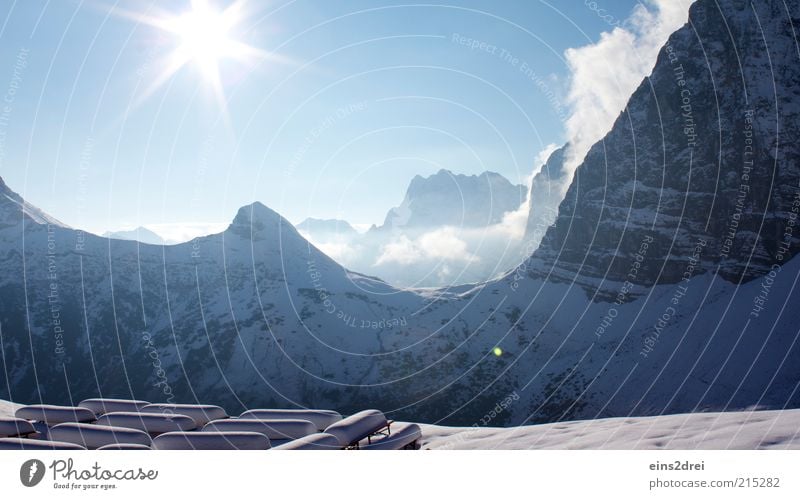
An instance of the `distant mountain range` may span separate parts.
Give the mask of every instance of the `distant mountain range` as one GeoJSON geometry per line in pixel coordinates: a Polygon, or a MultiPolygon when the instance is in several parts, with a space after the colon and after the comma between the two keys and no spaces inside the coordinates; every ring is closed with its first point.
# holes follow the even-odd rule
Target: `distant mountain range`
{"type": "Polygon", "coordinates": [[[107,232],[102,235],[104,237],[115,239],[138,241],[147,244],[153,244],[157,245],[166,243],[166,241],[155,233],[143,227],[138,227],[138,228],[126,231],[107,232]]]}
{"type": "Polygon", "coordinates": [[[299,231],[317,235],[337,235],[350,237],[359,234],[347,221],[332,219],[326,219],[308,218],[296,226],[299,231]]]}
{"type": "MultiPolygon", "coordinates": [[[[65,226],[25,202],[3,184],[0,193],[0,342],[0,400],[64,402],[96,395],[179,401],[215,400],[232,413],[254,406],[313,406],[349,411],[378,406],[394,418],[471,426],[489,421],[492,426],[606,417],[738,409],[800,407],[800,321],[796,224],[800,195],[797,136],[800,71],[794,28],[800,21],[798,3],[698,0],[690,10],[690,23],[675,32],[660,53],[652,73],[634,93],[611,131],[583,159],[538,248],[526,261],[495,280],[447,288],[404,290],[345,268],[308,241],[285,219],[260,203],[241,208],[226,231],[169,247],[100,238],[65,226]]],[[[424,221],[397,213],[388,218],[397,228],[424,221]]],[[[451,220],[460,210],[447,206],[440,220],[451,220]]],[[[498,211],[489,211],[486,221],[498,220],[498,211]]]]}

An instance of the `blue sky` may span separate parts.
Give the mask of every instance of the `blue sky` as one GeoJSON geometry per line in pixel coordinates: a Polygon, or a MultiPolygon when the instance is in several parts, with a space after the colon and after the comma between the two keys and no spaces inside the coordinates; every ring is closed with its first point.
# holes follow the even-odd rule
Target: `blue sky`
{"type": "MultiPolygon", "coordinates": [[[[444,168],[469,175],[492,169],[519,183],[532,172],[536,157],[547,144],[563,142],[569,72],[563,51],[597,41],[613,19],[624,20],[638,2],[634,0],[485,2],[471,1],[413,6],[399,1],[245,1],[245,15],[227,36],[276,56],[242,62],[225,57],[219,63],[229,119],[224,119],[212,86],[196,64],[187,64],[145,99],[144,92],[163,69],[163,60],[180,42],[175,35],[110,11],[112,7],[143,12],[157,5],[176,15],[190,8],[190,2],[27,0],[0,4],[0,93],[12,97],[0,109],[0,176],[25,198],[70,225],[97,232],[139,226],[228,223],[239,207],[258,199],[296,223],[308,216],[344,218],[356,224],[381,223],[389,207],[399,204],[409,180],[417,174],[428,175],[444,168]]],[[[230,2],[210,2],[221,10],[230,2]]]]}

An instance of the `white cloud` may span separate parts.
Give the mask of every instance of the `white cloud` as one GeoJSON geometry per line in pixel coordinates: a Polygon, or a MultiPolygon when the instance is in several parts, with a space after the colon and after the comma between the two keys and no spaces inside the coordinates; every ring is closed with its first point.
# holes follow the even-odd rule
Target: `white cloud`
{"type": "Polygon", "coordinates": [[[409,238],[403,234],[383,246],[380,255],[375,263],[376,266],[391,263],[406,265],[417,262],[423,259],[423,254],[417,245],[409,238]]]}
{"type": "Polygon", "coordinates": [[[311,241],[313,245],[317,247],[321,251],[335,260],[343,262],[347,260],[347,256],[351,254],[353,250],[349,244],[345,242],[336,242],[318,243],[311,241]]]}
{"type": "Polygon", "coordinates": [[[419,239],[419,244],[424,253],[427,257],[441,260],[458,261],[469,261],[474,258],[468,251],[467,243],[458,237],[455,229],[451,227],[445,227],[423,234],[419,239]]]}
{"type": "Polygon", "coordinates": [[[650,74],[660,49],[666,42],[670,34],[687,22],[689,6],[693,0],[646,0],[635,7],[631,15],[622,25],[602,34],[598,42],[583,47],[567,50],[565,54],[571,73],[568,96],[571,113],[566,124],[568,140],[572,145],[564,167],[569,174],[565,176],[567,184],[571,181],[573,172],[579,165],[592,145],[601,139],[611,128],[615,119],[624,108],[629,98],[645,76],[650,74]]]}
{"type": "Polygon", "coordinates": [[[364,248],[357,243],[356,239],[347,235],[339,234],[325,234],[320,237],[316,237],[312,234],[306,231],[298,230],[299,234],[321,251],[345,267],[357,266],[363,257],[364,248]]]}
{"type": "Polygon", "coordinates": [[[412,239],[405,234],[401,234],[382,246],[380,254],[375,262],[375,266],[394,263],[404,265],[418,263],[426,260],[468,262],[474,261],[478,258],[469,252],[467,243],[459,237],[455,228],[451,227],[442,227],[422,234],[412,239]]]}

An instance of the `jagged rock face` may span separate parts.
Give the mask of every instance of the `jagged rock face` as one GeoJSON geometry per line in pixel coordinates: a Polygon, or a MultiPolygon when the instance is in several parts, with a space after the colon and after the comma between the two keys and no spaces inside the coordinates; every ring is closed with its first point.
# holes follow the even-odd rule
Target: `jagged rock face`
{"type": "Polygon", "coordinates": [[[535,256],[558,269],[576,272],[582,276],[643,284],[678,282],[688,272],[715,272],[734,283],[767,273],[773,264],[783,264],[798,251],[798,231],[792,231],[797,209],[800,174],[799,118],[800,60],[792,26],[800,22],[797,2],[698,1],[691,7],[689,24],[674,33],[660,53],[651,76],[640,85],[606,137],[592,147],[577,171],[560,209],[556,225],[548,231],[535,256]],[[630,273],[638,252],[642,267],[630,273]]]}
{"type": "Polygon", "coordinates": [[[558,206],[562,198],[563,192],[561,186],[564,180],[565,173],[563,169],[568,144],[553,151],[532,180],[529,195],[529,212],[526,226],[525,237],[526,247],[528,254],[537,248],[547,230],[554,222],[558,214],[558,206]]]}
{"type": "Polygon", "coordinates": [[[468,176],[441,170],[436,174],[426,178],[417,176],[411,181],[402,204],[388,213],[381,229],[420,228],[443,226],[472,227],[480,227],[498,223],[502,220],[504,213],[518,209],[526,195],[526,188],[522,185],[514,185],[501,175],[491,172],[468,176]]]}

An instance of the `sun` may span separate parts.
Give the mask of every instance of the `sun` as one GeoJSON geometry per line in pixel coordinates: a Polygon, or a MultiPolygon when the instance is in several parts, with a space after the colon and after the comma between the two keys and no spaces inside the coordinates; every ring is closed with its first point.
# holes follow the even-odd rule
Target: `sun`
{"type": "Polygon", "coordinates": [[[222,62],[229,59],[245,64],[251,64],[265,60],[287,62],[275,54],[257,48],[240,41],[243,31],[241,24],[247,16],[244,11],[245,0],[235,0],[224,8],[217,8],[218,3],[213,3],[207,0],[192,0],[183,12],[170,12],[154,9],[143,12],[131,11],[114,7],[109,11],[114,15],[126,18],[141,24],[155,28],[170,39],[171,48],[160,64],[162,70],[151,78],[148,85],[141,93],[136,105],[140,104],[183,68],[191,64],[198,69],[203,81],[211,87],[225,121],[229,122],[223,79],[220,66],[222,62]]]}
{"type": "Polygon", "coordinates": [[[169,31],[175,34],[179,43],[173,57],[182,62],[192,61],[197,65],[207,79],[213,81],[218,75],[220,60],[227,58],[241,58],[247,55],[248,51],[246,46],[235,41],[232,37],[231,31],[237,23],[238,19],[229,11],[217,11],[206,2],[194,1],[190,11],[172,20],[169,31]]]}

